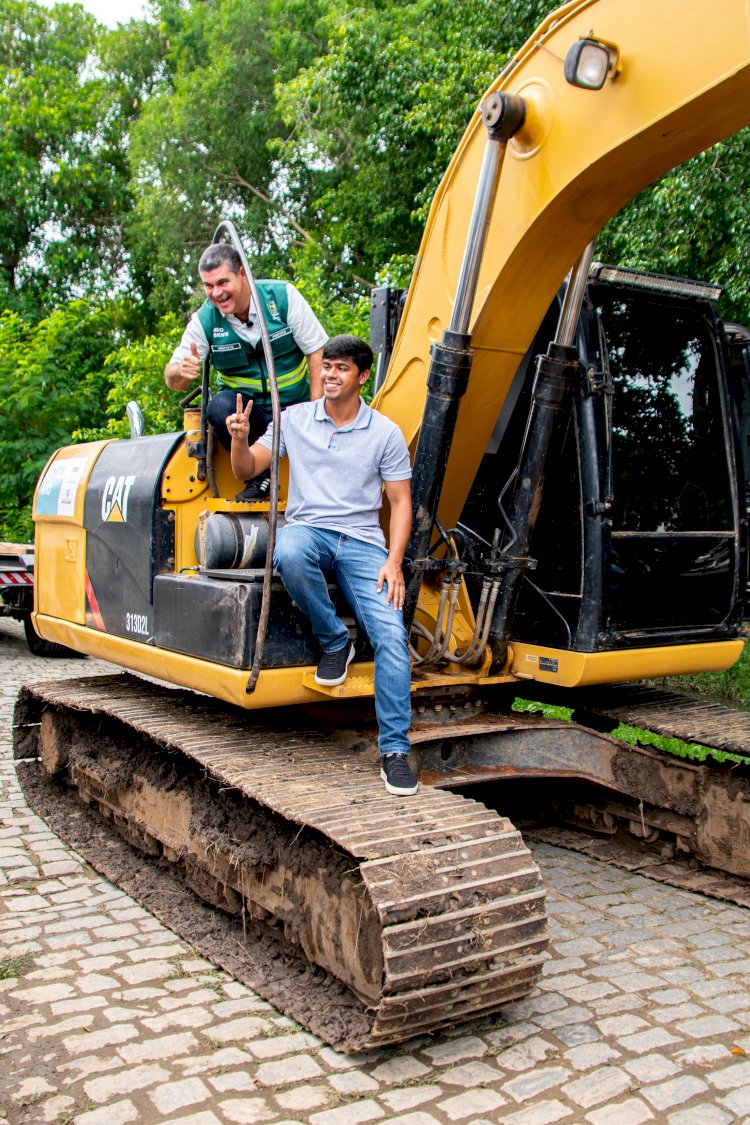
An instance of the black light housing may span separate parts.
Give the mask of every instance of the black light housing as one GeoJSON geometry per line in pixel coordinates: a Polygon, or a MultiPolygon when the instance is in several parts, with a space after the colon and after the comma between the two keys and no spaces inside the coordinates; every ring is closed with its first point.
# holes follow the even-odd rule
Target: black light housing
{"type": "Polygon", "coordinates": [[[597,90],[602,88],[609,74],[614,73],[617,62],[617,50],[610,45],[591,38],[581,38],[573,44],[567,53],[564,62],[564,77],[572,85],[582,89],[597,90]]]}

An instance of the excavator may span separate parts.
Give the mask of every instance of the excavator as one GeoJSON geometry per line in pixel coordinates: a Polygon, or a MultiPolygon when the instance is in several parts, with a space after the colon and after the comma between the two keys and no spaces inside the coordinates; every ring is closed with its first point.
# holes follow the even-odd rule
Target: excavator
{"type": "MultiPolygon", "coordinates": [[[[637,681],[729,668],[741,655],[747,563],[748,332],[721,321],[717,286],[595,262],[594,239],[608,220],[656,177],[750,123],[750,13],[746,1],[571,0],[549,16],[498,76],[479,105],[434,197],[407,295],[376,292],[373,308],[383,336],[374,406],[400,425],[413,457],[414,528],[408,554],[406,605],[413,664],[412,760],[421,788],[408,800],[384,793],[377,779],[372,652],[341,601],[357,654],[344,684],[323,688],[313,680],[318,651],[306,621],[272,570],[273,543],[285,509],[286,469],[275,442],[269,501],[237,504],[230,464],[205,423],[208,372],[199,399],[186,403],[184,431],[147,436],[134,410],[130,438],[73,445],[53,453],[37,485],[34,630],[50,642],[114,663],[125,672],[26,686],[17,702],[14,737],[19,766],[94,817],[236,924],[251,954],[301,966],[284,996],[266,993],[300,1022],[344,1051],[383,1046],[497,1012],[534,989],[548,945],[542,876],[521,834],[503,811],[518,782],[547,785],[561,814],[606,834],[628,828],[642,846],[652,843],[742,881],[750,870],[750,720],[746,713],[649,688],[637,681]],[[620,721],[715,749],[714,761],[682,758],[611,736],[620,721]],[[518,698],[567,707],[571,718],[513,709],[518,698]]],[[[264,335],[277,436],[278,403],[266,330],[264,335]]],[[[239,242],[230,223],[215,236],[239,242]]]]}

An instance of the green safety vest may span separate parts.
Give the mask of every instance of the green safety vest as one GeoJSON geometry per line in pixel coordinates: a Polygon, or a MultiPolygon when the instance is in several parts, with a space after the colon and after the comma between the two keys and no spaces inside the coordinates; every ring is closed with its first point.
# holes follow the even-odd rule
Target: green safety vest
{"type": "MultiPolygon", "coordinates": [[[[270,392],[262,339],[255,345],[239,337],[228,320],[207,300],[197,313],[209,344],[211,365],[217,372],[217,383],[220,388],[237,389],[249,394],[261,405],[270,405],[270,392]]],[[[256,283],[270,338],[280,402],[282,406],[309,400],[310,392],[307,358],[295,342],[291,327],[287,324],[288,306],[286,283],[268,280],[261,280],[256,283]]]]}

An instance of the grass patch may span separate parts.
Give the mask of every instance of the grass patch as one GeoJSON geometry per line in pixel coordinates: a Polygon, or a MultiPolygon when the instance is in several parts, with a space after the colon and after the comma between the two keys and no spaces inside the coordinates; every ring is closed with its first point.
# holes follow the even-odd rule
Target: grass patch
{"type": "MultiPolygon", "coordinates": [[[[621,724],[611,731],[611,736],[632,745],[651,746],[674,756],[701,762],[709,760],[721,763],[730,763],[750,765],[750,757],[744,756],[694,743],[687,743],[675,738],[670,738],[624,724],[621,724]]],[[[573,712],[572,708],[540,703],[535,701],[516,699],[512,707],[513,711],[541,713],[547,718],[571,722],[573,712]]],[[[675,684],[680,685],[681,677],[675,684]]],[[[682,684],[683,692],[687,685],[682,684]]],[[[666,680],[658,683],[668,684],[666,680]]],[[[674,690],[670,680],[669,687],[674,690]]]]}
{"type": "Polygon", "coordinates": [[[693,743],[687,743],[675,738],[670,738],[623,724],[621,724],[611,732],[611,736],[632,745],[648,745],[679,757],[699,761],[714,760],[718,762],[727,762],[750,765],[750,758],[730,752],[693,743]]]}
{"type": "Polygon", "coordinates": [[[56,1125],[73,1125],[74,1121],[83,1113],[89,1112],[95,1108],[95,1104],[88,1098],[81,1107],[75,1107],[65,1111],[56,1118],[56,1125]]]}
{"type": "Polygon", "coordinates": [[[0,980],[3,980],[20,977],[33,965],[32,953],[28,952],[14,957],[0,960],[0,980]]]}
{"type": "Polygon", "coordinates": [[[648,681],[651,685],[682,693],[687,692],[710,698],[716,701],[750,708],[750,646],[746,643],[739,659],[732,667],[721,672],[681,676],[648,681]]]}
{"type": "Polygon", "coordinates": [[[169,960],[171,970],[169,975],[166,979],[170,980],[190,978],[194,975],[184,967],[183,962],[199,955],[192,952],[187,952],[174,955],[169,960]]]}
{"type": "Polygon", "coordinates": [[[541,713],[546,718],[570,721],[573,713],[573,708],[541,703],[536,701],[525,700],[520,698],[516,698],[512,706],[512,711],[523,712],[541,713]]]}

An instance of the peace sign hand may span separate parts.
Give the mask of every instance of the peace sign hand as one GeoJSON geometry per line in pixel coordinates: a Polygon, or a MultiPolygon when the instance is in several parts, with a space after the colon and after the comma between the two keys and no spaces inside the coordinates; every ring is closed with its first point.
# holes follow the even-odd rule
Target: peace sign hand
{"type": "Polygon", "coordinates": [[[236,413],[229,415],[226,420],[227,428],[232,440],[247,442],[249,437],[249,417],[253,404],[252,400],[249,400],[243,411],[242,402],[242,395],[238,392],[236,404],[236,413]]]}

